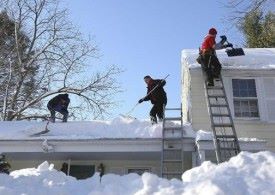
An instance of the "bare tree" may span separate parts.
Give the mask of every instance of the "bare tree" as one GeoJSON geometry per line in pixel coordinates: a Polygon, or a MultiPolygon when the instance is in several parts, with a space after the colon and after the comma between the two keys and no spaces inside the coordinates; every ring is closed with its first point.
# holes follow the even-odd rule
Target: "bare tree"
{"type": "Polygon", "coordinates": [[[238,25],[243,19],[247,13],[260,9],[267,8],[268,10],[269,5],[270,5],[275,2],[275,0],[228,0],[226,5],[225,5],[230,11],[229,10],[229,15],[227,19],[227,21],[233,22],[233,23],[238,25]]]}
{"type": "MultiPolygon", "coordinates": [[[[67,93],[76,95],[78,104],[72,109],[81,114],[86,111],[93,114],[94,117],[101,116],[107,113],[109,108],[115,104],[112,100],[113,95],[119,91],[119,87],[116,81],[116,75],[122,72],[117,67],[111,66],[104,71],[98,72],[88,75],[85,71],[90,59],[97,57],[97,47],[93,44],[90,38],[86,39],[68,19],[67,9],[61,9],[57,0],[5,0],[1,2],[0,7],[8,16],[12,20],[14,25],[12,33],[5,35],[12,40],[12,47],[2,56],[1,67],[7,72],[5,78],[0,80],[6,90],[1,89],[3,93],[0,99],[3,103],[1,105],[2,120],[18,120],[28,118],[37,118],[41,116],[41,111],[43,103],[49,96],[61,93],[67,93]],[[9,69],[10,64],[14,67],[9,69]],[[11,59],[10,63],[6,59],[11,59]]],[[[79,117],[80,115],[74,116],[79,117]]]]}

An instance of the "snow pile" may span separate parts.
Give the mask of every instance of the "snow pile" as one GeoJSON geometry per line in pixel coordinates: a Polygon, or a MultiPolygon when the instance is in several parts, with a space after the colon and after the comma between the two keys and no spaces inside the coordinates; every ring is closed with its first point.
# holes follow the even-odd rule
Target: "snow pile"
{"type": "Polygon", "coordinates": [[[200,141],[201,140],[213,140],[213,133],[209,131],[199,130],[198,130],[196,134],[196,142],[200,141]]]}
{"type": "MultiPolygon", "coordinates": [[[[221,50],[217,50],[217,55],[222,65],[223,69],[244,69],[248,70],[255,69],[275,69],[275,48],[245,48],[244,50],[245,54],[244,56],[240,56],[228,57],[225,51],[225,49],[221,50]]],[[[185,63],[188,67],[192,69],[195,68],[199,68],[202,66],[196,62],[196,58],[198,57],[198,50],[197,50],[186,49],[182,51],[182,63],[185,63]]]]}
{"type": "MultiPolygon", "coordinates": [[[[151,121],[144,121],[126,118],[119,117],[109,121],[103,121],[97,120],[91,121],[71,122],[63,123],[59,122],[53,123],[49,123],[47,128],[51,131],[46,134],[50,137],[60,138],[81,139],[89,139],[112,138],[157,138],[161,137],[162,124],[151,125],[151,121]]],[[[10,122],[6,121],[4,122],[0,122],[0,139],[15,139],[27,137],[32,134],[45,130],[47,122],[23,121],[14,121],[10,122]]]]}
{"type": "Polygon", "coordinates": [[[197,194],[209,194],[213,195],[234,194],[274,194],[275,188],[275,154],[270,152],[261,152],[253,154],[246,152],[241,152],[238,156],[234,157],[228,162],[217,165],[205,161],[201,166],[185,172],[182,176],[182,181],[174,179],[170,180],[163,179],[149,173],[144,173],[141,177],[136,174],[132,174],[121,176],[110,174],[103,176],[101,184],[99,181],[99,174],[97,173],[92,177],[85,180],[78,180],[54,169],[46,161],[37,168],[24,169],[12,172],[10,175],[0,174],[0,194],[13,195],[21,194],[36,195],[36,194],[43,195],[53,194],[58,195],[70,195],[77,194],[86,195],[90,194],[103,195],[118,195],[122,194],[129,195],[147,195],[156,194],[160,195],[197,194]]]}
{"type": "MultiPolygon", "coordinates": [[[[206,141],[213,140],[214,136],[212,132],[203,130],[198,130],[195,134],[195,138],[196,142],[204,140],[206,141]]],[[[256,138],[251,138],[239,137],[238,140],[244,142],[265,142],[265,140],[256,138]]]]}
{"type": "MultiPolygon", "coordinates": [[[[50,138],[59,139],[101,139],[105,138],[109,139],[130,138],[162,138],[162,123],[152,125],[150,121],[146,120],[140,120],[122,117],[118,117],[110,121],[103,121],[97,120],[91,121],[71,122],[63,123],[59,122],[51,123],[46,127],[51,131],[43,136],[45,138],[52,139],[50,138]]],[[[0,139],[36,139],[34,138],[30,138],[29,136],[35,133],[45,130],[47,122],[23,121],[5,121],[0,123],[0,139]]],[[[186,137],[194,137],[194,133],[191,125],[189,123],[184,126],[186,137]]],[[[173,122],[169,122],[168,126],[179,126],[179,124],[173,122]]]]}

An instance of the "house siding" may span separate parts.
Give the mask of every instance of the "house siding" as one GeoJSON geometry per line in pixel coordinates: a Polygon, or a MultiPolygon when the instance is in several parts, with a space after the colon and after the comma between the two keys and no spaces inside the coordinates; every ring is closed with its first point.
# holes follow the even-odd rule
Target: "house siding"
{"type": "MultiPolygon", "coordinates": [[[[263,139],[267,141],[267,149],[271,151],[275,152],[275,123],[271,121],[268,121],[266,116],[267,110],[264,97],[262,97],[262,87],[257,86],[257,91],[259,103],[260,119],[258,120],[246,120],[234,119],[235,126],[238,137],[247,137],[254,138],[263,139]]],[[[189,73],[191,88],[190,93],[190,97],[192,106],[190,111],[191,115],[192,126],[196,130],[202,129],[207,130],[211,130],[211,126],[210,119],[208,111],[206,95],[205,94],[204,83],[201,70],[199,69],[191,69],[188,73],[189,73]]],[[[256,78],[261,81],[261,79],[269,77],[272,75],[275,75],[275,70],[270,71],[260,70],[245,71],[233,70],[225,70],[221,73],[223,74],[225,87],[228,99],[230,104],[231,112],[233,112],[233,103],[230,89],[229,84],[230,78],[234,76],[235,78],[252,77],[256,78]]],[[[262,85],[262,83],[258,84],[256,85],[262,85]]]]}

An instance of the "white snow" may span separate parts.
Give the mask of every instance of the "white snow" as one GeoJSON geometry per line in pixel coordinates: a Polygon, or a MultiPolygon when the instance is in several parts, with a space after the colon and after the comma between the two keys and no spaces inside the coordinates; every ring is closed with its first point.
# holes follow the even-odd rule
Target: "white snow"
{"type": "MultiPolygon", "coordinates": [[[[110,121],[101,121],[97,120],[93,121],[70,122],[64,123],[59,122],[53,123],[49,123],[48,128],[51,131],[43,136],[43,138],[48,139],[54,138],[55,139],[98,139],[109,138],[113,139],[120,138],[161,138],[162,134],[162,123],[152,125],[150,121],[146,120],[141,120],[122,117],[118,117],[110,121]]],[[[23,121],[2,121],[0,124],[0,139],[36,139],[38,138],[29,136],[33,134],[45,130],[47,122],[23,121]]],[[[185,137],[194,137],[194,133],[190,124],[188,122],[185,126],[185,137]]],[[[171,122],[170,121],[169,126],[178,126],[179,124],[171,122]]]]}
{"type": "Polygon", "coordinates": [[[209,131],[199,130],[198,130],[196,134],[196,142],[200,141],[201,140],[213,140],[213,133],[209,131]]]}
{"type": "MultiPolygon", "coordinates": [[[[204,140],[206,141],[213,140],[214,136],[212,132],[203,130],[198,130],[195,135],[195,140],[196,142],[204,140]]],[[[251,138],[239,137],[238,139],[239,141],[248,142],[261,142],[266,140],[255,138],[251,138]]]]}
{"type": "MultiPolygon", "coordinates": [[[[244,48],[245,55],[243,56],[228,57],[225,51],[225,49],[221,50],[217,50],[217,54],[218,58],[222,65],[223,70],[224,69],[241,69],[245,70],[268,69],[275,69],[275,48],[244,48]]],[[[196,58],[198,57],[198,50],[190,49],[184,49],[182,52],[182,63],[185,63],[185,65],[192,69],[195,68],[199,68],[202,66],[196,62],[196,58]]]]}
{"type": "Polygon", "coordinates": [[[62,172],[56,170],[46,162],[42,163],[38,168],[31,168],[14,171],[9,175],[0,174],[0,194],[11,195],[16,195],[20,194],[29,195],[46,195],[50,194],[59,195],[74,195],[74,194],[89,195],[149,195],[153,194],[158,195],[179,195],[177,194],[191,195],[195,194],[208,195],[241,195],[245,194],[252,195],[257,195],[261,194],[270,195],[274,194],[275,190],[275,154],[267,151],[255,153],[242,152],[237,156],[230,159],[230,161],[217,165],[210,162],[205,162],[200,166],[187,171],[182,176],[182,181],[174,179],[170,180],[163,179],[149,173],[145,173],[141,176],[134,174],[130,174],[122,176],[110,174],[104,175],[100,184],[99,179],[99,174],[97,173],[92,177],[85,180],[77,180],[73,177],[67,176],[62,172]]]}

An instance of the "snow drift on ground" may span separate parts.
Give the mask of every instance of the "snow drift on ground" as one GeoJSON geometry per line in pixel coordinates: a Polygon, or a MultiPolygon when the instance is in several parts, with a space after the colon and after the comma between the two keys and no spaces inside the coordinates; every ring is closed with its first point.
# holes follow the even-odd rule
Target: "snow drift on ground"
{"type": "MultiPolygon", "coordinates": [[[[93,121],[70,122],[64,123],[59,122],[53,123],[49,123],[48,128],[51,131],[43,136],[43,138],[66,139],[90,139],[113,138],[111,139],[120,138],[161,138],[162,134],[162,123],[152,125],[150,121],[146,120],[140,120],[122,117],[118,117],[110,121],[101,121],[97,120],[93,121]]],[[[44,130],[46,126],[47,122],[25,121],[5,121],[0,123],[0,139],[30,139],[30,135],[44,130]]],[[[190,137],[194,137],[194,133],[190,124],[185,124],[186,133],[185,135],[190,137]]],[[[168,126],[178,126],[179,124],[171,122],[168,126]]]]}
{"type": "Polygon", "coordinates": [[[163,179],[149,173],[144,173],[141,177],[136,174],[131,174],[122,176],[110,174],[104,175],[100,184],[98,172],[92,177],[85,180],[77,180],[73,177],[67,176],[62,172],[56,170],[46,162],[42,164],[37,168],[31,168],[14,171],[9,175],[0,174],[0,194],[11,195],[16,195],[20,194],[29,195],[46,195],[50,194],[57,195],[73,195],[77,194],[86,195],[149,195],[155,194],[160,195],[173,195],[184,194],[193,195],[197,194],[218,195],[234,195],[253,194],[257,195],[261,194],[270,195],[274,194],[275,190],[275,154],[270,152],[263,152],[255,153],[241,152],[238,156],[234,157],[228,162],[216,165],[209,162],[205,162],[200,166],[185,172],[182,176],[182,181],[174,179],[170,180],[163,179]]]}
{"type": "MultiPolygon", "coordinates": [[[[223,69],[245,69],[249,70],[258,69],[275,69],[275,49],[273,48],[244,48],[245,55],[244,56],[240,56],[228,57],[225,51],[225,49],[221,50],[217,50],[217,55],[222,65],[223,69]]],[[[199,68],[202,66],[196,62],[196,58],[198,57],[198,50],[186,49],[182,51],[182,62],[188,63],[186,64],[190,68],[199,68]]]]}

